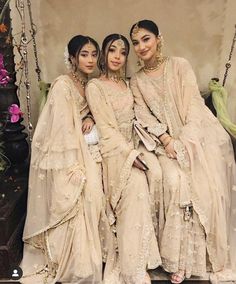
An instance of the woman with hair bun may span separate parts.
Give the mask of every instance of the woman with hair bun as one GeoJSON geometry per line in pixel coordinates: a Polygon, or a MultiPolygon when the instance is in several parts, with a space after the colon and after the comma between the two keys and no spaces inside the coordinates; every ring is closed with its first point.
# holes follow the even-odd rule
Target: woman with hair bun
{"type": "Polygon", "coordinates": [[[102,259],[107,256],[101,252],[108,253],[109,226],[103,205],[103,191],[101,171],[101,157],[97,146],[98,140],[93,118],[90,113],[85,97],[84,91],[89,75],[94,71],[99,54],[99,46],[95,40],[87,36],[77,35],[70,40],[65,50],[65,60],[69,69],[69,73],[58,77],[51,86],[46,103],[39,118],[32,141],[32,152],[30,169],[28,203],[27,214],[23,238],[25,246],[23,260],[21,265],[24,275],[21,283],[57,283],[95,284],[102,283],[102,259]]]}
{"type": "Polygon", "coordinates": [[[104,188],[107,201],[107,208],[106,210],[110,224],[115,232],[117,239],[118,260],[116,273],[113,274],[111,278],[107,278],[105,283],[112,284],[120,283],[139,284],[151,284],[150,278],[146,269],[154,269],[160,265],[160,260],[158,246],[155,234],[152,217],[149,190],[153,190],[159,183],[161,177],[158,168],[156,174],[147,169],[151,166],[152,159],[158,162],[155,156],[151,152],[147,158],[145,154],[141,157],[141,152],[135,149],[135,143],[133,127],[134,114],[133,105],[133,97],[125,78],[126,67],[129,50],[129,45],[128,41],[124,36],[117,34],[111,34],[104,39],[102,46],[101,56],[99,64],[102,71],[100,78],[91,80],[86,88],[86,97],[91,111],[95,119],[100,138],[99,143],[103,160],[103,168],[104,188]],[[149,177],[150,184],[148,184],[147,176],[149,177]]]}
{"type": "MultiPolygon", "coordinates": [[[[208,270],[214,273],[226,270],[229,260],[228,244],[235,248],[235,219],[232,202],[235,202],[236,171],[232,145],[229,136],[204,103],[199,92],[194,73],[188,61],[183,58],[163,56],[161,52],[162,37],[156,24],[149,20],[142,20],[133,25],[130,31],[130,35],[136,55],[142,60],[144,65],[131,79],[131,87],[135,102],[135,114],[138,122],[156,142],[155,152],[161,165],[163,180],[163,190],[159,192],[159,198],[162,202],[162,206],[158,207],[159,223],[158,239],[163,268],[171,274],[171,283],[181,283],[185,277],[196,276],[205,276],[208,270]]],[[[231,259],[233,265],[236,261],[231,259]]]]}

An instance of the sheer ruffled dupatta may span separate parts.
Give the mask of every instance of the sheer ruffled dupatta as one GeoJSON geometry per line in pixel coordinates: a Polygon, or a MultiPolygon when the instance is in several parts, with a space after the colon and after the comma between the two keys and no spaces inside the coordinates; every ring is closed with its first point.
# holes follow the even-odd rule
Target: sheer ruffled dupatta
{"type": "MultiPolygon", "coordinates": [[[[231,267],[236,264],[233,252],[236,248],[236,232],[235,228],[236,210],[236,198],[235,194],[236,178],[236,170],[232,145],[230,138],[219,122],[205,105],[200,95],[193,70],[188,62],[182,58],[170,58],[166,64],[166,73],[163,78],[164,90],[163,100],[165,101],[165,117],[170,134],[182,144],[187,154],[185,158],[181,155],[189,164],[190,172],[186,166],[186,170],[182,167],[186,174],[190,173],[190,179],[189,188],[190,197],[194,208],[197,213],[206,233],[207,251],[212,265],[213,271],[218,271],[228,267],[228,256],[229,254],[228,245],[230,245],[230,251],[234,260],[231,261],[231,267]]],[[[154,98],[157,91],[154,85],[150,84],[143,73],[139,72],[131,81],[131,86],[134,93],[136,105],[136,113],[137,117],[154,136],[157,131],[157,137],[166,131],[163,127],[163,121],[161,121],[161,117],[157,119],[150,110],[153,107],[143,100],[149,97],[154,98]]],[[[162,152],[157,149],[158,154],[162,152]]],[[[176,149],[178,158],[178,149],[176,149]]]]}
{"type": "Polygon", "coordinates": [[[81,119],[79,112],[78,103],[65,76],[60,76],[51,87],[46,104],[40,116],[32,144],[32,153],[30,173],[27,216],[23,238],[30,246],[25,245],[24,258],[22,263],[25,274],[39,272],[44,269],[48,275],[53,278],[53,283],[59,280],[64,282],[87,283],[101,283],[102,275],[102,259],[98,228],[99,224],[104,227],[106,224],[105,215],[102,219],[103,197],[101,181],[98,170],[98,166],[90,155],[81,130],[81,119]],[[30,264],[35,266],[29,269],[30,264]]]}

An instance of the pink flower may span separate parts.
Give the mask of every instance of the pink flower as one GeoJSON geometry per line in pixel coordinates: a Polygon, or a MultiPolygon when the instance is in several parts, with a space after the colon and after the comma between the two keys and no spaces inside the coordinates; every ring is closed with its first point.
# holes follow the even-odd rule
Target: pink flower
{"type": "Polygon", "coordinates": [[[3,54],[0,53],[0,69],[4,68],[3,58],[3,54]]]}
{"type": "Polygon", "coordinates": [[[7,70],[5,69],[3,60],[3,56],[0,52],[0,85],[5,86],[6,86],[11,79],[8,75],[9,74],[7,70]]]}
{"type": "Polygon", "coordinates": [[[4,77],[8,76],[8,71],[5,69],[0,69],[1,76],[4,77]]]}
{"type": "Polygon", "coordinates": [[[20,109],[20,107],[16,104],[12,104],[8,109],[9,112],[11,116],[11,122],[14,123],[18,122],[20,118],[23,114],[20,109]]]}
{"type": "MultiPolygon", "coordinates": [[[[6,86],[11,79],[10,78],[8,75],[2,75],[1,72],[2,74],[2,70],[0,70],[0,81],[0,85],[6,86]]],[[[4,74],[5,69],[3,72],[4,74]]]]}

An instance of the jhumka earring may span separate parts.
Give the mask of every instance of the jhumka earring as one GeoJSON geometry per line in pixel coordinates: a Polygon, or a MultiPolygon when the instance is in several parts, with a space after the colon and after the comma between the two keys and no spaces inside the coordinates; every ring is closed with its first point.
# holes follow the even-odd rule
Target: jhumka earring
{"type": "Polygon", "coordinates": [[[159,36],[160,41],[157,46],[157,57],[162,57],[162,53],[163,41],[163,37],[161,36],[159,36]]]}

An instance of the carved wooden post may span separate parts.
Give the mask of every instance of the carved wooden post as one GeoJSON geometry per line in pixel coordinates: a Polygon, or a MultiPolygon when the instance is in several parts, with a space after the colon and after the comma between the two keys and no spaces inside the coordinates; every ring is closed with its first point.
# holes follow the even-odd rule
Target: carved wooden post
{"type": "Polygon", "coordinates": [[[20,106],[17,94],[17,87],[15,84],[16,78],[12,39],[12,35],[9,0],[0,0],[0,11],[1,15],[0,24],[0,52],[3,65],[0,69],[0,126],[3,130],[3,139],[5,147],[5,154],[11,162],[11,166],[5,175],[0,177],[0,278],[10,278],[14,267],[18,265],[21,261],[23,248],[22,237],[23,227],[25,218],[27,194],[28,172],[27,162],[29,153],[29,147],[26,140],[27,134],[22,132],[25,128],[21,123],[22,119],[15,123],[11,123],[8,111],[9,106],[13,104],[20,106]]]}
{"type": "MultiPolygon", "coordinates": [[[[17,87],[15,84],[16,78],[14,58],[13,48],[12,41],[12,34],[10,14],[9,5],[4,11],[0,24],[2,28],[0,35],[0,52],[3,56],[3,61],[4,67],[8,72],[11,79],[6,85],[0,84],[0,122],[3,128],[3,138],[5,142],[5,153],[11,162],[11,170],[15,173],[22,172],[23,168],[26,169],[25,164],[29,154],[29,149],[28,144],[26,140],[27,134],[22,132],[25,128],[21,123],[22,119],[15,123],[10,123],[10,117],[8,113],[8,109],[11,104],[16,104],[19,106],[21,105],[17,96],[17,87]]],[[[0,0],[0,10],[2,11],[5,4],[9,1],[5,0],[0,0]]]]}

